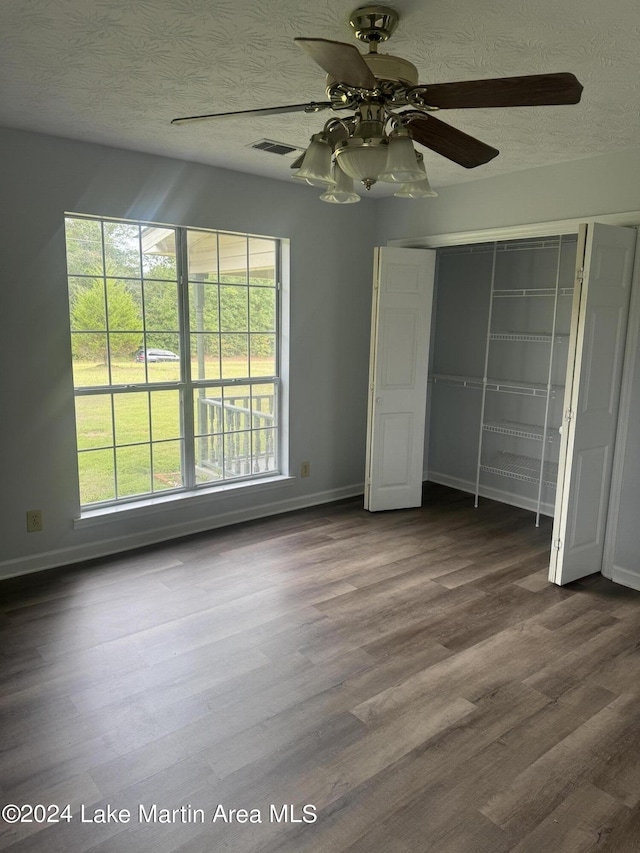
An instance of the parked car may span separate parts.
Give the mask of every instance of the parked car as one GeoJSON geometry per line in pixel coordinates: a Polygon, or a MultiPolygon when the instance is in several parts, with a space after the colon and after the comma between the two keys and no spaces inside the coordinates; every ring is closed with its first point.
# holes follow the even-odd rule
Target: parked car
{"type": "Polygon", "coordinates": [[[170,362],[179,361],[179,356],[172,351],[160,349],[152,349],[150,348],[145,351],[144,349],[139,349],[134,357],[137,362],[144,362],[145,360],[149,363],[156,362],[170,362]]]}

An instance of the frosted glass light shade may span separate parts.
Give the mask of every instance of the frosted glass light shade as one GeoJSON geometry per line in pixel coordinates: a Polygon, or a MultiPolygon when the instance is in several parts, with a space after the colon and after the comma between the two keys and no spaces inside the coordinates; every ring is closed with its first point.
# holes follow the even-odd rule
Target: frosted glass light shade
{"type": "Polygon", "coordinates": [[[312,186],[323,187],[330,185],[333,181],[331,169],[332,149],[328,142],[316,133],[312,138],[299,170],[295,173],[294,177],[305,181],[312,186]]]}
{"type": "Polygon", "coordinates": [[[394,194],[395,197],[406,198],[414,198],[437,197],[438,195],[431,187],[425,173],[422,180],[402,184],[394,194]]]}
{"type": "Polygon", "coordinates": [[[333,169],[334,184],[324,193],[319,198],[325,202],[341,204],[355,203],[360,201],[360,195],[354,191],[353,183],[353,179],[344,173],[335,163],[333,169]]]}
{"type": "Polygon", "coordinates": [[[428,180],[424,163],[424,156],[419,152],[416,156],[418,166],[422,175],[421,179],[417,181],[407,182],[403,183],[394,194],[395,197],[406,198],[413,198],[436,197],[438,195],[431,187],[428,180]]]}
{"type": "Polygon", "coordinates": [[[358,193],[355,192],[351,193],[338,193],[333,189],[329,188],[326,192],[320,195],[320,200],[330,203],[341,204],[345,204],[356,203],[360,201],[360,197],[358,193]]]}
{"type": "Polygon", "coordinates": [[[361,181],[366,184],[370,185],[378,180],[380,172],[386,167],[388,142],[381,138],[373,139],[349,138],[336,148],[336,159],[340,169],[353,179],[361,181]]]}
{"type": "Polygon", "coordinates": [[[426,173],[420,167],[411,137],[406,132],[401,134],[391,136],[388,145],[388,157],[385,167],[379,176],[380,180],[388,182],[405,183],[419,181],[426,178],[426,173]]]}

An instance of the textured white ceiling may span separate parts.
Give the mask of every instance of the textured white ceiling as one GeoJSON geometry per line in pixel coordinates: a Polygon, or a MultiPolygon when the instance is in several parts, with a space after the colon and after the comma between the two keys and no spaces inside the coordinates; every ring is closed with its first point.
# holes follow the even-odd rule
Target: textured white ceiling
{"type": "MultiPolygon", "coordinates": [[[[328,114],[227,119],[178,127],[168,124],[176,116],[300,103],[324,99],[324,73],[293,41],[295,36],[320,37],[355,43],[347,21],[358,0],[77,0],[1,0],[0,31],[4,43],[0,61],[0,123],[4,125],[182,158],[290,181],[289,159],[244,147],[264,137],[304,148],[328,114]]],[[[498,159],[469,171],[425,150],[425,162],[434,187],[640,146],[640,7],[637,0],[398,0],[390,4],[401,14],[398,30],[381,51],[406,57],[417,66],[422,84],[571,70],[585,86],[581,104],[574,106],[446,111],[438,116],[501,150],[498,159]]],[[[393,192],[392,188],[377,187],[373,194],[393,192]]]]}

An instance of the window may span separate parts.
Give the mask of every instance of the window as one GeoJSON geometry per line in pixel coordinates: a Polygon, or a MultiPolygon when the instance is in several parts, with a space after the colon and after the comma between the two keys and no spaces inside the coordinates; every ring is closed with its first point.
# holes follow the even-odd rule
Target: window
{"type": "Polygon", "coordinates": [[[190,490],[278,473],[279,321],[279,242],[265,237],[68,216],[65,221],[81,505],[86,506],[122,502],[158,493],[190,490]]]}

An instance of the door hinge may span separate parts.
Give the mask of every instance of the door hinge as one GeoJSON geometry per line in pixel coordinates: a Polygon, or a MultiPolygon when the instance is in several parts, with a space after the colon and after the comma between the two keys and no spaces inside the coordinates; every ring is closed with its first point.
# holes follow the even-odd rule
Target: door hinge
{"type": "Polygon", "coordinates": [[[553,542],[553,546],[556,550],[560,550],[562,546],[562,542],[560,538],[558,538],[553,542]]]}
{"type": "Polygon", "coordinates": [[[565,419],[566,421],[570,421],[574,419],[574,414],[573,410],[570,408],[566,411],[565,415],[565,419]]]}
{"type": "Polygon", "coordinates": [[[584,281],[584,267],[581,267],[577,272],[576,277],[577,281],[581,283],[584,281]]]}

